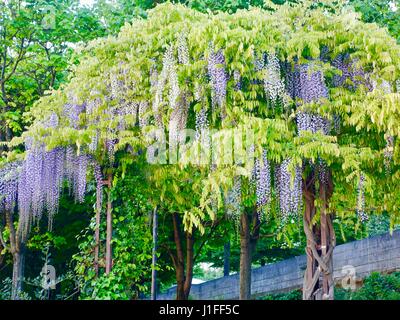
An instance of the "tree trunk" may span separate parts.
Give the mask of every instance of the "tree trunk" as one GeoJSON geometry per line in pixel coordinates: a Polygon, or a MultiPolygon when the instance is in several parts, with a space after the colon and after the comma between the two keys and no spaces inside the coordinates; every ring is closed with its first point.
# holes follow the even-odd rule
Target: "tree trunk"
{"type": "Polygon", "coordinates": [[[12,254],[13,258],[13,264],[12,285],[12,290],[11,299],[14,300],[18,300],[20,299],[20,295],[23,289],[24,268],[25,260],[25,252],[24,248],[20,247],[17,251],[12,254]]]}
{"type": "Polygon", "coordinates": [[[193,276],[194,260],[194,235],[186,232],[186,271],[184,287],[184,296],[186,301],[187,299],[188,301],[191,288],[193,276]]]}
{"type": "Polygon", "coordinates": [[[229,276],[230,272],[230,241],[228,241],[224,246],[224,270],[223,272],[224,276],[229,276]]]}
{"type": "Polygon", "coordinates": [[[336,241],[331,216],[327,213],[328,205],[328,197],[330,197],[332,190],[330,186],[325,184],[320,184],[320,197],[322,201],[321,220],[321,256],[322,260],[326,263],[326,268],[323,273],[322,284],[322,300],[334,300],[334,290],[333,267],[333,251],[336,241]]]}
{"type": "Polygon", "coordinates": [[[102,202],[101,204],[102,194],[101,196],[102,189],[96,191],[96,216],[95,237],[95,241],[94,262],[94,266],[96,277],[98,277],[99,273],[99,261],[100,241],[100,230],[101,216],[102,202]]]}
{"type": "Polygon", "coordinates": [[[184,287],[184,269],[183,265],[179,265],[175,267],[176,269],[177,287],[176,296],[176,300],[187,300],[185,296],[184,287]]]}
{"type": "Polygon", "coordinates": [[[176,300],[188,300],[191,288],[192,280],[193,276],[194,258],[194,238],[192,234],[185,232],[186,242],[186,273],[185,270],[185,257],[182,243],[182,239],[180,229],[180,223],[178,214],[174,213],[172,216],[173,218],[174,236],[174,240],[176,247],[176,255],[173,259],[174,267],[175,265],[177,283],[176,300]]]}
{"type": "Polygon", "coordinates": [[[304,275],[303,292],[303,300],[333,300],[334,283],[333,280],[333,252],[336,242],[331,218],[327,211],[329,198],[332,194],[333,188],[332,180],[330,172],[328,174],[327,183],[320,183],[319,196],[322,201],[320,216],[320,224],[319,228],[312,225],[312,220],[316,213],[316,209],[314,203],[316,198],[315,177],[318,175],[313,171],[303,183],[303,192],[305,199],[305,209],[303,223],[307,241],[306,253],[307,257],[307,267],[304,275]]]}
{"type": "Polygon", "coordinates": [[[176,256],[174,260],[174,264],[176,273],[177,287],[176,296],[176,300],[185,300],[184,285],[185,281],[184,268],[184,256],[182,246],[181,237],[180,233],[179,218],[177,213],[173,213],[172,217],[173,217],[174,240],[176,247],[176,256]]]}
{"type": "Polygon", "coordinates": [[[250,227],[249,218],[246,212],[241,214],[240,237],[240,249],[241,247],[240,256],[240,289],[239,300],[249,300],[251,296],[251,258],[250,235],[250,227]]]}
{"type": "Polygon", "coordinates": [[[257,242],[258,242],[260,234],[260,227],[261,225],[258,212],[256,207],[254,207],[250,217],[247,212],[243,212],[241,216],[240,235],[241,250],[240,255],[240,291],[239,300],[247,300],[251,299],[251,287],[252,259],[253,255],[256,251],[257,242]]]}
{"type": "Polygon", "coordinates": [[[108,274],[111,272],[112,268],[112,247],[111,243],[112,239],[112,207],[111,192],[112,176],[113,175],[109,174],[108,181],[108,195],[107,204],[106,231],[106,264],[106,268],[105,273],[108,274]]]}
{"type": "Polygon", "coordinates": [[[6,224],[9,230],[10,234],[9,236],[10,240],[10,251],[12,255],[13,259],[12,287],[11,294],[11,300],[20,300],[20,295],[23,289],[23,284],[25,261],[25,245],[21,236],[20,231],[15,229],[12,214],[10,211],[6,211],[5,214],[6,224]]]}

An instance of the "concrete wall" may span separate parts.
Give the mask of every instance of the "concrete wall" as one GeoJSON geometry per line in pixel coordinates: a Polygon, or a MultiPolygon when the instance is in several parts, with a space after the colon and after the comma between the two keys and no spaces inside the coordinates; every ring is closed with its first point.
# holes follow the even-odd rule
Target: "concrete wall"
{"type": "MultiPolygon", "coordinates": [[[[387,234],[352,242],[337,246],[334,251],[334,275],[335,281],[339,281],[347,274],[345,270],[353,270],[357,279],[361,279],[365,277],[373,271],[386,272],[390,272],[400,270],[400,230],[395,232],[391,235],[387,234]]],[[[252,270],[252,294],[254,297],[274,293],[284,292],[301,288],[303,279],[303,274],[306,267],[306,257],[303,255],[279,262],[271,264],[258,268],[252,270]]],[[[237,299],[239,295],[239,275],[235,274],[227,277],[220,278],[200,284],[192,285],[190,296],[194,299],[214,300],[223,299],[237,299]]],[[[175,298],[175,288],[171,288],[167,292],[158,295],[157,299],[162,300],[175,298]]]]}

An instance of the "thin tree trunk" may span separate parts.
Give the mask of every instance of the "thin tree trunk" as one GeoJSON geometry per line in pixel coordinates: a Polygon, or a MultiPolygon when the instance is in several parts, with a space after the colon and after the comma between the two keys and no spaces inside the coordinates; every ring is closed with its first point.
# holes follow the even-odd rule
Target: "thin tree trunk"
{"type": "Polygon", "coordinates": [[[106,236],[106,268],[105,273],[108,274],[111,272],[112,268],[112,247],[111,243],[112,239],[112,207],[111,192],[112,176],[113,175],[109,174],[108,179],[108,195],[107,204],[106,231],[107,235],[106,236]]]}
{"type": "Polygon", "coordinates": [[[241,216],[240,241],[240,245],[241,249],[240,254],[240,289],[239,300],[249,300],[251,296],[251,258],[250,235],[250,228],[248,215],[245,211],[241,216]]]}
{"type": "Polygon", "coordinates": [[[157,250],[158,230],[158,220],[157,207],[155,207],[153,215],[153,234],[152,265],[152,272],[151,293],[151,300],[156,300],[157,290],[157,272],[156,268],[157,260],[157,250]]]}
{"type": "Polygon", "coordinates": [[[23,289],[24,268],[25,260],[25,251],[21,246],[17,251],[12,254],[13,258],[13,264],[12,285],[12,290],[11,299],[14,300],[18,300],[20,299],[20,295],[23,289]]]}
{"type": "Polygon", "coordinates": [[[10,211],[6,211],[5,214],[6,224],[8,228],[10,233],[9,237],[10,239],[10,251],[12,255],[13,259],[12,287],[11,296],[11,300],[18,300],[23,289],[23,282],[25,262],[25,246],[18,231],[15,229],[12,214],[10,211]]]}
{"type": "Polygon", "coordinates": [[[187,299],[188,301],[191,288],[193,276],[194,260],[194,235],[186,232],[186,270],[184,288],[184,297],[186,301],[187,299]]]}
{"type": "Polygon", "coordinates": [[[252,218],[252,225],[253,229],[251,233],[250,234],[250,248],[251,260],[251,262],[254,254],[255,254],[257,245],[260,235],[260,229],[261,225],[260,221],[260,217],[257,211],[257,209],[255,206],[253,211],[252,218]]]}
{"type": "Polygon", "coordinates": [[[174,262],[175,269],[176,273],[177,287],[176,296],[176,300],[185,300],[185,292],[184,288],[185,284],[184,263],[184,257],[181,238],[179,222],[179,218],[177,213],[173,213],[172,217],[173,217],[174,240],[176,247],[176,258],[174,262]]]}
{"type": "Polygon", "coordinates": [[[229,276],[230,272],[230,241],[228,241],[228,242],[224,244],[224,270],[223,272],[224,276],[229,276]]]}
{"type": "Polygon", "coordinates": [[[96,216],[95,237],[95,243],[94,262],[94,266],[96,277],[98,277],[99,273],[99,261],[100,241],[100,233],[101,213],[102,206],[101,201],[102,196],[101,194],[102,190],[101,189],[96,191],[96,216]]]}

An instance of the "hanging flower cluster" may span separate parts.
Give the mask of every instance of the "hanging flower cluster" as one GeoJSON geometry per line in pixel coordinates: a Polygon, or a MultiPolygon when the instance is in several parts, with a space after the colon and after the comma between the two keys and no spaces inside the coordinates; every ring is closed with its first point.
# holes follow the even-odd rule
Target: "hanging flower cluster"
{"type": "MultiPolygon", "coordinates": [[[[293,71],[287,67],[289,73],[288,77],[289,81],[288,85],[288,90],[293,99],[299,98],[304,103],[320,102],[323,98],[328,99],[328,89],[326,85],[322,71],[318,70],[315,70],[316,66],[309,64],[299,65],[295,65],[293,71]]],[[[303,111],[299,111],[296,116],[297,127],[299,133],[308,130],[314,133],[320,131],[324,134],[328,135],[331,129],[331,125],[329,120],[320,115],[303,111]]]]}
{"type": "Polygon", "coordinates": [[[261,213],[262,208],[266,205],[271,202],[271,181],[270,170],[271,170],[269,161],[267,157],[267,150],[264,149],[261,159],[255,159],[253,173],[253,181],[255,182],[256,190],[256,200],[257,204],[258,212],[261,213]]]}
{"type": "Polygon", "coordinates": [[[272,103],[276,103],[279,97],[283,96],[285,89],[285,85],[282,78],[281,79],[280,64],[279,60],[275,54],[267,54],[267,63],[265,67],[264,88],[266,94],[272,103]]]}
{"type": "Polygon", "coordinates": [[[179,143],[183,143],[184,136],[180,136],[181,130],[185,129],[186,125],[189,105],[187,100],[185,94],[182,94],[178,106],[172,110],[170,117],[169,124],[169,142],[171,147],[176,149],[179,143]]]}
{"type": "Polygon", "coordinates": [[[304,64],[299,67],[298,79],[296,84],[299,89],[299,97],[302,101],[304,103],[318,102],[323,98],[328,98],[328,89],[326,85],[323,73],[319,70],[314,70],[318,67],[312,64],[304,64]]]}
{"type": "Polygon", "coordinates": [[[148,112],[149,110],[149,106],[147,102],[145,101],[140,101],[138,105],[138,111],[139,127],[142,128],[143,128],[149,124],[149,118],[150,116],[148,112]]]}
{"type": "Polygon", "coordinates": [[[344,87],[350,90],[355,90],[358,86],[362,85],[366,86],[368,90],[372,90],[371,84],[367,76],[362,68],[357,66],[357,60],[351,59],[349,53],[340,54],[332,60],[332,66],[336,68],[340,71],[340,74],[335,74],[333,78],[333,86],[338,87],[344,87]]]}
{"type": "Polygon", "coordinates": [[[21,169],[21,162],[11,162],[13,163],[8,163],[0,169],[0,205],[3,211],[12,211],[16,202],[19,178],[19,173],[21,169]]]}
{"type": "Polygon", "coordinates": [[[240,220],[240,216],[242,212],[241,205],[241,177],[239,176],[235,176],[234,179],[232,188],[229,190],[225,199],[225,203],[226,213],[229,218],[237,222],[240,220]]]}
{"type": "Polygon", "coordinates": [[[158,128],[163,128],[162,114],[160,109],[163,102],[163,92],[168,82],[169,86],[169,96],[168,94],[169,105],[172,110],[176,108],[178,102],[178,98],[180,94],[178,79],[176,71],[176,62],[175,62],[173,46],[169,46],[166,51],[163,58],[163,67],[161,72],[158,77],[153,68],[151,78],[158,80],[152,80],[154,95],[153,105],[152,105],[155,122],[158,128]]]}
{"type": "Polygon", "coordinates": [[[240,73],[238,70],[236,70],[233,72],[234,86],[234,90],[236,91],[240,91],[242,88],[241,74],[240,73]]]}
{"type": "Polygon", "coordinates": [[[184,33],[180,33],[178,39],[178,61],[180,64],[187,65],[189,64],[189,51],[187,43],[186,35],[184,33]]]}
{"type": "Polygon", "coordinates": [[[261,54],[255,51],[253,51],[253,55],[254,59],[253,62],[254,66],[254,70],[255,72],[259,72],[265,69],[266,64],[265,61],[266,54],[261,54]]]}
{"type": "Polygon", "coordinates": [[[201,145],[204,150],[210,150],[211,146],[211,143],[209,135],[209,125],[207,117],[207,111],[203,106],[195,115],[195,139],[200,141],[201,145]]]}
{"type": "Polygon", "coordinates": [[[87,105],[83,104],[68,103],[64,105],[64,112],[65,116],[69,121],[69,123],[71,127],[77,129],[79,126],[80,120],[80,116],[85,110],[86,106],[87,105]]]}
{"type": "MultiPolygon", "coordinates": [[[[19,214],[20,231],[25,238],[32,224],[37,222],[41,219],[43,212],[47,212],[48,216],[48,225],[51,230],[53,218],[58,211],[60,196],[63,186],[64,180],[68,181],[69,186],[76,201],[83,202],[86,190],[88,165],[93,161],[88,156],[83,154],[79,155],[70,147],[65,148],[61,147],[57,147],[51,150],[47,150],[44,144],[35,140],[28,136],[25,141],[26,156],[24,160],[8,164],[1,169],[0,182],[0,191],[3,196],[1,200],[1,209],[12,213],[17,207],[19,214]]],[[[56,115],[52,114],[44,126],[51,127],[55,127],[58,123],[58,119],[56,115]]]]}
{"type": "Polygon", "coordinates": [[[285,159],[281,164],[276,166],[275,179],[276,190],[278,194],[279,199],[280,209],[283,219],[286,220],[292,215],[296,215],[301,210],[302,204],[302,185],[301,168],[297,167],[296,166],[294,179],[293,180],[292,175],[288,168],[290,163],[290,159],[285,159]]]}
{"type": "Polygon", "coordinates": [[[317,167],[319,182],[319,183],[323,185],[327,185],[328,183],[328,167],[326,163],[321,159],[319,157],[318,162],[316,167],[317,167]]]}
{"type": "Polygon", "coordinates": [[[296,117],[297,128],[298,128],[299,133],[303,131],[310,131],[313,133],[315,133],[321,130],[323,134],[328,135],[330,131],[331,125],[330,121],[319,115],[306,112],[299,112],[296,117]]]}
{"type": "Polygon", "coordinates": [[[213,112],[215,112],[218,106],[221,117],[225,117],[225,109],[224,111],[226,100],[227,83],[228,77],[225,68],[225,58],[221,49],[216,52],[212,49],[210,54],[208,58],[208,74],[211,82],[212,94],[211,93],[213,112]]]}

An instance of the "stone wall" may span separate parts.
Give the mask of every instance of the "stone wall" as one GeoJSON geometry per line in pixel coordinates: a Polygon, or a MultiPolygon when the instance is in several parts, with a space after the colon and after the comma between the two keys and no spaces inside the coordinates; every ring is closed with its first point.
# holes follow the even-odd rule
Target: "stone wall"
{"type": "MultiPolygon", "coordinates": [[[[352,272],[355,272],[355,277],[359,280],[365,277],[374,271],[383,272],[389,272],[400,270],[400,230],[393,232],[393,235],[387,234],[352,242],[337,246],[334,251],[334,275],[335,281],[339,281],[352,272]]],[[[306,257],[303,255],[279,262],[271,264],[258,268],[252,270],[252,295],[255,297],[274,293],[285,292],[302,287],[303,275],[306,265],[306,257]]],[[[193,299],[213,300],[224,299],[237,299],[239,295],[239,275],[235,274],[230,276],[220,278],[200,284],[192,286],[190,297],[193,299]]],[[[158,295],[157,299],[161,300],[168,299],[174,299],[175,295],[175,288],[171,288],[167,292],[158,295]]]]}

